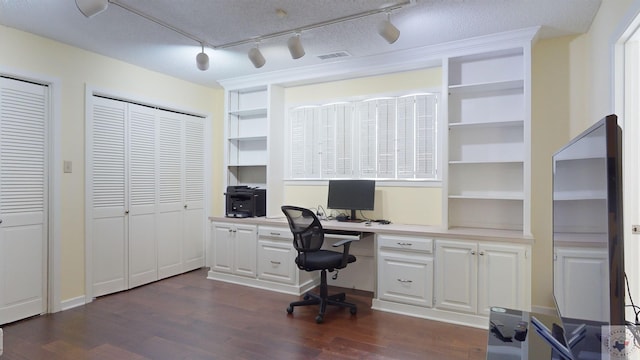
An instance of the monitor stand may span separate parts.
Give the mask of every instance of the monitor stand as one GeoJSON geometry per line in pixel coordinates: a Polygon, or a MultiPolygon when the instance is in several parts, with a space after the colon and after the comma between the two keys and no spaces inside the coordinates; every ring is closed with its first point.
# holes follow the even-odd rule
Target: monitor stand
{"type": "Polygon", "coordinates": [[[356,210],[353,210],[352,208],[351,213],[349,220],[347,220],[347,222],[351,222],[356,223],[364,222],[366,220],[358,219],[356,217],[356,210]]]}

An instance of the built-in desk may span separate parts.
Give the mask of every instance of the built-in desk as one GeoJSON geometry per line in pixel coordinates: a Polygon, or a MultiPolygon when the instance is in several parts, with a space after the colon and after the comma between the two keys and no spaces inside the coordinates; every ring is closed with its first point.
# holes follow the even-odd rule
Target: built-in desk
{"type": "MultiPolygon", "coordinates": [[[[358,260],[340,273],[337,285],[368,290],[374,293],[372,308],[401,314],[487,328],[490,306],[498,306],[530,310],[531,246],[533,239],[523,237],[521,232],[484,229],[444,229],[440,227],[419,225],[341,222],[330,220],[321,222],[325,229],[360,233],[360,242],[352,243],[351,250],[358,260]]],[[[212,217],[212,235],[208,253],[209,278],[298,295],[319,284],[318,275],[297,269],[294,261],[296,254],[291,243],[291,235],[286,218],[238,218],[212,217]]]]}

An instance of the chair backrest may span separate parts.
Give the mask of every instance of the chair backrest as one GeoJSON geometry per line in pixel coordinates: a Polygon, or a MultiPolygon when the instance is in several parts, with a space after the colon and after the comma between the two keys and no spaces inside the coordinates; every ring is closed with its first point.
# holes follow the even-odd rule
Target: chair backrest
{"type": "Polygon", "coordinates": [[[282,206],[281,209],[287,218],[293,237],[293,244],[295,249],[299,252],[313,252],[317,251],[322,247],[324,239],[324,233],[320,221],[312,211],[308,209],[294,206],[282,206]]]}

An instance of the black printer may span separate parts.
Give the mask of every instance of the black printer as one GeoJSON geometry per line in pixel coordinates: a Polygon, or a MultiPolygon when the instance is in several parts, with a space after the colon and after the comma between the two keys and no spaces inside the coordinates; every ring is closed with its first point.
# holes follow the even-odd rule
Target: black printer
{"type": "Polygon", "coordinates": [[[266,215],[266,189],[262,189],[246,186],[228,186],[225,194],[226,200],[226,216],[239,218],[250,217],[258,217],[266,215]]]}

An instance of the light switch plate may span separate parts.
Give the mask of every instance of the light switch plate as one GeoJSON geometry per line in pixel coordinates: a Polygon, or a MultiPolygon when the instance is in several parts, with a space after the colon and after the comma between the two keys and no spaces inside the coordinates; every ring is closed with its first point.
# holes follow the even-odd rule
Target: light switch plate
{"type": "Polygon", "coordinates": [[[64,161],[63,166],[63,172],[66,173],[72,173],[72,161],[64,161]]]}

